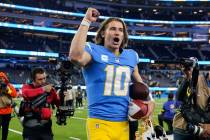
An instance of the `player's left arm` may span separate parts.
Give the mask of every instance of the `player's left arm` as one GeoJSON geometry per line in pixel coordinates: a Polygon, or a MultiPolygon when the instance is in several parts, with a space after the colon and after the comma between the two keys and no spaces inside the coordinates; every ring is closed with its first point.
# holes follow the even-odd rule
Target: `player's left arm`
{"type": "MultiPolygon", "coordinates": [[[[150,116],[153,112],[155,107],[155,103],[151,96],[150,96],[148,101],[144,101],[145,104],[148,104],[148,110],[147,115],[143,118],[146,118],[150,116]]],[[[142,82],[143,84],[143,81],[140,75],[138,70],[138,66],[135,66],[134,71],[132,75],[134,82],[142,82]]]]}
{"type": "Polygon", "coordinates": [[[142,84],[143,81],[140,75],[138,70],[138,66],[135,66],[134,71],[132,75],[134,82],[141,82],[142,84]]]}

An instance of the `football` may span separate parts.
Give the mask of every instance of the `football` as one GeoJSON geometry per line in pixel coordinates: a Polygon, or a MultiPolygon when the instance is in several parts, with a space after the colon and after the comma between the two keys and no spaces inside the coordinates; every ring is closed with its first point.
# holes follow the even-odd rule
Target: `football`
{"type": "Polygon", "coordinates": [[[148,111],[148,105],[143,103],[143,101],[138,99],[133,99],[135,100],[131,100],[131,102],[129,104],[128,111],[129,117],[133,118],[131,119],[135,119],[139,120],[140,119],[146,115],[148,111]]]}
{"type": "Polygon", "coordinates": [[[145,100],[148,98],[149,94],[149,89],[147,85],[143,83],[139,82],[136,82],[131,85],[130,86],[130,96],[132,99],[136,99],[145,100]]]}

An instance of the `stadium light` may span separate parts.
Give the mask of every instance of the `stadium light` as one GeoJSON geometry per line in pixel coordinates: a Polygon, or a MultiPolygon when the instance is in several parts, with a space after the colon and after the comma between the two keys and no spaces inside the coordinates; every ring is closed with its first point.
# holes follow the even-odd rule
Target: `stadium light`
{"type": "Polygon", "coordinates": [[[150,91],[176,91],[178,89],[175,87],[149,87],[150,91]]]}
{"type": "MultiPolygon", "coordinates": [[[[74,30],[64,29],[48,27],[34,26],[30,25],[18,24],[2,22],[0,22],[0,27],[8,27],[12,28],[27,29],[32,30],[47,31],[52,32],[67,33],[74,34],[78,31],[74,30]]],[[[137,36],[129,35],[129,39],[140,40],[154,40],[171,41],[192,41],[192,38],[188,37],[164,37],[148,36],[137,36]]],[[[88,35],[96,35],[96,32],[88,32],[88,35]]]]}
{"type": "Polygon", "coordinates": [[[59,54],[57,53],[43,52],[34,51],[30,51],[16,50],[2,49],[0,49],[0,54],[10,54],[19,55],[32,56],[36,56],[51,57],[59,57],[59,54]]]}
{"type": "Polygon", "coordinates": [[[151,61],[150,59],[146,58],[139,58],[139,62],[148,63],[152,62],[151,61]]]}
{"type": "MultiPolygon", "coordinates": [[[[56,14],[72,16],[80,17],[84,17],[85,15],[86,14],[80,13],[71,12],[55,10],[39,8],[35,7],[24,6],[20,5],[8,4],[4,3],[0,3],[0,7],[4,7],[23,10],[29,11],[40,12],[42,12],[56,14]]],[[[210,24],[210,21],[172,21],[156,20],[148,20],[140,19],[142,20],[136,19],[132,19],[124,18],[120,18],[127,22],[145,23],[149,23],[164,24],[184,24],[182,25],[189,24],[193,25],[197,24],[201,24],[206,25],[210,24]]],[[[104,19],[109,18],[108,16],[99,16],[100,19],[104,19]]]]}
{"type": "Polygon", "coordinates": [[[164,1],[171,2],[169,1],[173,2],[171,1],[176,2],[205,2],[210,1],[210,0],[157,0],[160,1],[164,1]]]}

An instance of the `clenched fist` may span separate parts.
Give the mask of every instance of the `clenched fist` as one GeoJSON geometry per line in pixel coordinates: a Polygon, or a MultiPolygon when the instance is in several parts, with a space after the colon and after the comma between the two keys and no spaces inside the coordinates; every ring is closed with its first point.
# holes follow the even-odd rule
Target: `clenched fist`
{"type": "Polygon", "coordinates": [[[88,8],[87,12],[86,10],[86,14],[84,18],[84,19],[90,22],[95,22],[100,15],[99,11],[97,9],[93,8],[88,8]]]}

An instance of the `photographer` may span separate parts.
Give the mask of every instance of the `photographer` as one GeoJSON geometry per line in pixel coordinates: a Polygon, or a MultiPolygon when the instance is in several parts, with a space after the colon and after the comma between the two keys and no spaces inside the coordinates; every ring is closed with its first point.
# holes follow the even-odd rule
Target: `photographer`
{"type": "Polygon", "coordinates": [[[7,140],[8,133],[9,123],[11,119],[12,108],[11,106],[12,102],[12,98],[15,98],[17,96],[16,89],[12,86],[14,85],[10,84],[8,79],[5,73],[1,72],[0,73],[0,127],[2,127],[2,140],[7,140]]]}
{"type": "Polygon", "coordinates": [[[184,70],[185,76],[185,78],[181,84],[178,90],[177,95],[177,100],[181,102],[180,112],[177,112],[175,116],[173,121],[174,133],[174,140],[199,140],[210,139],[209,126],[208,124],[201,124],[201,122],[189,121],[192,120],[199,120],[200,117],[208,118],[206,114],[202,115],[201,114],[200,112],[204,112],[206,109],[208,114],[209,110],[205,108],[207,108],[207,102],[209,102],[210,91],[209,82],[210,79],[209,74],[199,74],[198,68],[195,67],[197,66],[185,66],[184,70]],[[194,104],[189,104],[189,101],[190,97],[193,97],[194,104]],[[189,111],[186,111],[185,108],[186,105],[188,105],[189,111]],[[193,114],[190,110],[194,110],[193,114]],[[195,71],[197,69],[197,75],[195,71]],[[188,114],[191,113],[191,115],[188,114]],[[196,88],[191,88],[194,87],[196,88]],[[191,96],[194,95],[196,96],[191,96]]]}
{"type": "Polygon", "coordinates": [[[23,96],[25,103],[24,108],[23,133],[23,139],[26,140],[53,140],[53,135],[51,127],[52,127],[52,123],[51,119],[52,111],[50,108],[50,104],[54,104],[58,107],[60,103],[59,99],[54,88],[53,88],[51,84],[47,84],[46,81],[46,74],[44,69],[42,68],[36,68],[31,72],[31,77],[33,82],[31,84],[27,84],[23,85],[22,90],[23,96]],[[33,102],[39,98],[44,95],[47,95],[45,99],[45,103],[38,106],[33,107],[33,102]]]}

